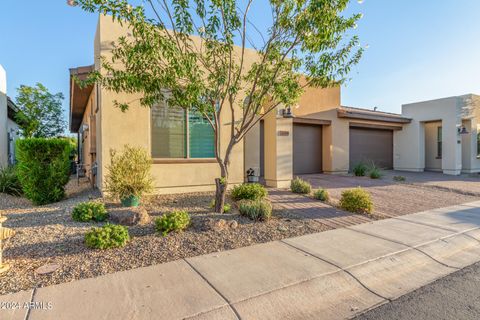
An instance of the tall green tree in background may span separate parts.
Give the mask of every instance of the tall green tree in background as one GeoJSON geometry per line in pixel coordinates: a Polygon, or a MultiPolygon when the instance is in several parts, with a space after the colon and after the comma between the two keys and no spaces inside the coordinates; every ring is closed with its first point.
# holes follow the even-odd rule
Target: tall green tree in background
{"type": "MultiPolygon", "coordinates": [[[[213,128],[215,139],[215,156],[220,169],[220,177],[216,179],[216,211],[222,213],[229,174],[230,158],[234,146],[241,142],[249,130],[267,114],[280,106],[294,106],[306,86],[327,87],[341,84],[346,80],[351,67],[360,61],[362,53],[358,37],[351,33],[362,15],[354,14],[349,16],[344,13],[350,0],[262,0],[269,10],[261,14],[263,21],[270,21],[269,26],[263,31],[252,23],[254,0],[146,0],[137,6],[126,0],[75,0],[75,4],[87,11],[110,15],[113,19],[129,26],[132,34],[120,38],[114,43],[111,58],[102,57],[102,69],[91,76],[91,80],[99,83],[104,87],[115,92],[142,93],[141,104],[147,107],[165,99],[170,107],[179,107],[201,113],[213,128]],[[228,145],[220,147],[220,128],[226,124],[229,128],[228,145]],[[247,63],[247,46],[258,51],[257,60],[252,64],[247,63]],[[252,37],[260,40],[256,42],[251,41],[252,37]]],[[[123,112],[128,109],[128,101],[114,101],[123,112]]]]}
{"type": "Polygon", "coordinates": [[[16,121],[19,125],[25,138],[47,138],[60,136],[65,131],[65,122],[62,115],[62,105],[64,97],[62,93],[58,93],[54,94],[50,93],[46,87],[39,82],[34,87],[22,85],[17,91],[16,103],[20,111],[16,114],[16,121]]]}

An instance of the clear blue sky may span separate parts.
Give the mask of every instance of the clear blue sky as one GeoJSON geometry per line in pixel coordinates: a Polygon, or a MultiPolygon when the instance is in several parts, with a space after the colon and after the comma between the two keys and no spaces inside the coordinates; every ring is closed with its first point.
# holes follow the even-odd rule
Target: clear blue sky
{"type": "MultiPolygon", "coordinates": [[[[369,46],[362,61],[351,73],[352,80],[343,88],[342,103],[346,105],[371,108],[376,106],[385,111],[400,112],[401,104],[410,102],[473,92],[480,93],[480,18],[480,0],[365,0],[360,4],[353,0],[348,12],[362,12],[364,16],[357,30],[363,44],[369,46]]],[[[37,82],[43,83],[53,92],[63,92],[66,98],[64,105],[67,111],[69,92],[69,68],[91,64],[93,60],[93,42],[97,19],[96,15],[86,13],[77,8],[68,7],[65,0],[45,1],[34,1],[2,0],[2,17],[0,21],[0,62],[8,72],[8,93],[13,99],[16,95],[16,89],[20,84],[32,85],[37,82]]]]}

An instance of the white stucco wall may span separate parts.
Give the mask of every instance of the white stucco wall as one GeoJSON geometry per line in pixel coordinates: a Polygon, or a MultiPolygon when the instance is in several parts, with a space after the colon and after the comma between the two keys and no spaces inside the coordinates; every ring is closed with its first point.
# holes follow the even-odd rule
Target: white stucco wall
{"type": "Polygon", "coordinates": [[[8,154],[7,127],[8,111],[7,106],[6,73],[4,68],[0,64],[0,167],[6,166],[8,162],[8,154]]]}
{"type": "MultiPolygon", "coordinates": [[[[443,154],[441,161],[441,168],[444,174],[459,174],[462,172],[470,172],[476,168],[480,167],[476,158],[476,120],[473,114],[468,114],[465,112],[466,106],[465,101],[468,95],[433,100],[408,104],[402,106],[402,115],[413,119],[411,123],[404,126],[404,129],[395,133],[394,156],[394,166],[396,170],[417,171],[423,171],[425,168],[425,123],[433,121],[441,121],[442,127],[443,154]],[[469,131],[469,135],[459,135],[457,129],[467,123],[470,125],[469,131]],[[467,122],[463,121],[465,118],[469,118],[467,122]]],[[[427,151],[434,149],[427,147],[427,151]]]]}

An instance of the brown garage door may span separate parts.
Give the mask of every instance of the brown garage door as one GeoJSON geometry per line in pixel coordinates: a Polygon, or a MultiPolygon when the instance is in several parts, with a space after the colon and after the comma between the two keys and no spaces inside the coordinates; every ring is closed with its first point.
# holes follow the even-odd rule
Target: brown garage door
{"type": "Polygon", "coordinates": [[[293,171],[295,175],[301,174],[322,173],[322,125],[293,124],[293,171]]]}
{"type": "Polygon", "coordinates": [[[373,161],[377,167],[388,169],[393,168],[393,131],[391,130],[372,129],[360,128],[350,128],[350,168],[361,162],[369,164],[373,161]]]}

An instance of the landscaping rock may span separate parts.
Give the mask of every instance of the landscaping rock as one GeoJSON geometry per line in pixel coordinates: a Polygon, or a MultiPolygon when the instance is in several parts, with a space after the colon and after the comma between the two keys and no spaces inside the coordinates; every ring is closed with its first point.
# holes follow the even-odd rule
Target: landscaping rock
{"type": "Polygon", "coordinates": [[[46,264],[36,269],[35,272],[38,275],[44,275],[52,273],[56,271],[60,266],[57,264],[46,264]]]}
{"type": "Polygon", "coordinates": [[[237,229],[238,225],[238,222],[236,220],[232,220],[234,221],[231,221],[229,226],[230,226],[231,229],[237,229]]]}
{"type": "Polygon", "coordinates": [[[224,219],[220,219],[216,221],[214,225],[214,229],[218,231],[220,231],[226,228],[227,227],[227,223],[224,219]]]}
{"type": "Polygon", "coordinates": [[[109,209],[110,220],[115,223],[128,226],[139,225],[145,225],[151,222],[151,218],[145,208],[141,207],[121,207],[117,208],[109,209]]]}

